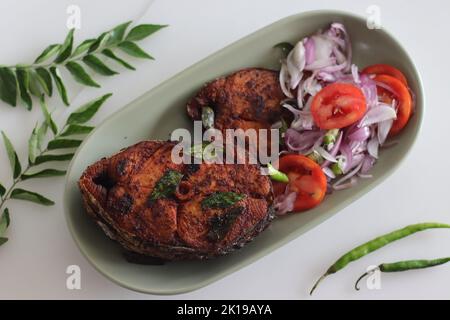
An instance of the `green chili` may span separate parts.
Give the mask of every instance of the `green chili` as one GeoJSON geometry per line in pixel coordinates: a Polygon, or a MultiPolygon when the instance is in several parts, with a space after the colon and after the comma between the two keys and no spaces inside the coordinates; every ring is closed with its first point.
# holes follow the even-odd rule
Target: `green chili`
{"type": "Polygon", "coordinates": [[[411,270],[422,269],[436,266],[444,264],[450,261],[450,257],[442,258],[430,260],[412,260],[402,261],[391,263],[385,263],[381,264],[377,267],[364,273],[361,277],[359,277],[355,284],[355,289],[359,290],[358,284],[364,277],[369,275],[378,270],[381,272],[389,273],[394,272],[399,272],[411,270]]]}
{"type": "Polygon", "coordinates": [[[289,180],[288,176],[284,173],[276,169],[269,163],[267,164],[268,174],[272,180],[284,183],[288,183],[289,181],[289,180]]]}
{"type": "Polygon", "coordinates": [[[414,224],[392,232],[376,238],[357,247],[343,255],[322,275],[314,285],[310,292],[311,295],[317,287],[320,282],[326,277],[339,271],[345,267],[350,263],[363,257],[370,253],[383,247],[393,242],[418,232],[429,229],[440,228],[450,228],[450,225],[439,223],[421,223],[417,224],[414,224]]]}

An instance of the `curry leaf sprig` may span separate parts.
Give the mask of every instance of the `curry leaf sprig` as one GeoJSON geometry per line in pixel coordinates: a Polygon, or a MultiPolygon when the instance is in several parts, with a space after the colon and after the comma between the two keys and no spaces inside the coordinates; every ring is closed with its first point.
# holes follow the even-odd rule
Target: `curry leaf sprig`
{"type": "Polygon", "coordinates": [[[106,94],[87,103],[79,108],[69,115],[64,125],[60,130],[54,121],[45,101],[45,97],[41,95],[40,102],[41,108],[45,119],[40,125],[36,125],[32,131],[28,143],[28,158],[27,165],[23,168],[18,156],[12,143],[4,131],[1,132],[12,171],[12,182],[8,189],[0,183],[0,245],[4,244],[8,239],[4,235],[10,223],[10,217],[9,210],[6,206],[7,201],[12,199],[29,201],[43,205],[49,206],[55,203],[46,197],[36,192],[18,187],[20,183],[26,180],[49,177],[64,176],[67,171],[50,168],[41,168],[52,162],[70,161],[74,155],[73,150],[81,144],[83,136],[92,131],[94,127],[85,124],[96,114],[96,113],[111,94],[106,94]],[[48,143],[44,147],[44,142],[49,139],[48,143]]]}
{"type": "Polygon", "coordinates": [[[85,40],[78,45],[74,47],[74,29],[70,30],[62,44],[52,44],[45,48],[32,64],[19,64],[12,66],[0,66],[0,99],[12,106],[16,106],[18,98],[23,101],[28,110],[31,110],[33,102],[32,96],[40,98],[42,94],[51,97],[56,88],[64,104],[68,106],[70,102],[64,81],[61,75],[61,69],[65,68],[75,80],[85,86],[96,87],[101,87],[86,71],[86,67],[98,74],[105,76],[112,76],[119,73],[104,62],[101,58],[114,62],[130,70],[135,70],[135,68],[116,54],[117,49],[130,56],[138,58],[153,59],[150,55],[137,45],[136,42],[145,38],[165,27],[167,25],[147,24],[142,24],[134,27],[127,31],[131,21],[119,25],[95,38],[85,40]]]}

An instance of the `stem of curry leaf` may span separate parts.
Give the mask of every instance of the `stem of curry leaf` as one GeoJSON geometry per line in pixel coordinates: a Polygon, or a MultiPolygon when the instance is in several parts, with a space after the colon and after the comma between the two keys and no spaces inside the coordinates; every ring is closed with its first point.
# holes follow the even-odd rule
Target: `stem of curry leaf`
{"type": "MultiPolygon", "coordinates": [[[[4,205],[10,198],[12,192],[18,183],[19,184],[22,180],[22,176],[28,173],[28,171],[35,165],[28,162],[28,164],[24,170],[22,170],[21,174],[15,179],[14,180],[12,184],[1,198],[0,205],[0,212],[2,212],[4,205]]],[[[67,128],[67,123],[55,136],[54,134],[54,139],[58,139],[63,131],[67,128]]],[[[42,156],[46,154],[49,151],[47,146],[44,150],[40,151],[37,156],[42,156]]]]}

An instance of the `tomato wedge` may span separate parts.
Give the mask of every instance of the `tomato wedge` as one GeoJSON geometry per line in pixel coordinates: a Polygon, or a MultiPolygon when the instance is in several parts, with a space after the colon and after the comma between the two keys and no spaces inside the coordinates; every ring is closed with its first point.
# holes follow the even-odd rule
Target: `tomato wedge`
{"type": "Polygon", "coordinates": [[[391,92],[384,88],[378,87],[378,95],[381,101],[388,104],[391,104],[394,98],[397,102],[397,119],[395,120],[389,133],[390,136],[396,135],[405,127],[409,120],[412,113],[412,100],[411,95],[407,87],[398,79],[388,75],[377,75],[374,79],[374,81],[385,84],[387,86],[393,91],[391,92]]]}
{"type": "MultiPolygon", "coordinates": [[[[310,209],[321,203],[326,193],[327,187],[327,179],[321,168],[317,163],[305,156],[292,154],[281,157],[278,162],[279,170],[288,175],[289,179],[288,187],[290,192],[297,192],[297,197],[295,201],[293,211],[298,212],[310,209]]],[[[284,193],[286,188],[286,184],[279,182],[273,182],[275,194],[279,195],[284,193]]]]}
{"type": "Polygon", "coordinates": [[[398,79],[399,80],[406,86],[408,86],[407,80],[403,73],[401,71],[394,67],[390,65],[384,64],[374,64],[376,65],[369,66],[362,70],[362,73],[365,74],[381,75],[382,74],[391,76],[398,79]]]}
{"type": "Polygon", "coordinates": [[[365,96],[359,88],[351,84],[343,83],[333,83],[322,89],[314,98],[311,107],[312,115],[316,125],[322,129],[336,129],[346,127],[360,120],[364,115],[367,109],[365,96]]]}

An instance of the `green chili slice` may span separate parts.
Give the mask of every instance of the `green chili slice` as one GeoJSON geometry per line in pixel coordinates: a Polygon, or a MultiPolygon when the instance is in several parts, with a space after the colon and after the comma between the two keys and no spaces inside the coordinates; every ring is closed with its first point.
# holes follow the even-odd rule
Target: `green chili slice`
{"type": "Polygon", "coordinates": [[[441,223],[422,223],[411,225],[376,238],[357,247],[343,255],[317,280],[310,292],[311,295],[317,287],[320,282],[324,280],[326,277],[339,271],[345,267],[350,263],[363,257],[374,251],[379,249],[395,241],[399,240],[415,233],[429,229],[444,228],[450,228],[450,225],[441,223]]]}
{"type": "Polygon", "coordinates": [[[267,163],[268,173],[268,174],[272,180],[284,183],[288,183],[289,181],[289,180],[288,176],[284,173],[276,169],[269,163],[268,165],[267,163]]]}

